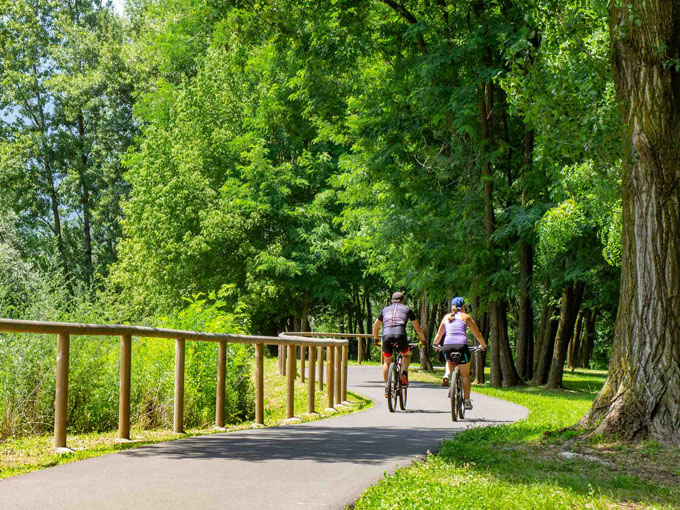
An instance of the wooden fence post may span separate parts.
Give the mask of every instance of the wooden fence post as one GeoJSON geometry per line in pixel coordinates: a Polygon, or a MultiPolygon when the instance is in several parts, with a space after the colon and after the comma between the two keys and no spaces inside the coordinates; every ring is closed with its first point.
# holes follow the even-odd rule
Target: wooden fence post
{"type": "Polygon", "coordinates": [[[300,349],[300,381],[304,383],[305,379],[305,371],[306,357],[305,346],[301,344],[300,349]]]}
{"type": "Polygon", "coordinates": [[[324,363],[324,347],[316,347],[318,356],[317,364],[318,364],[317,368],[318,376],[318,390],[323,392],[324,388],[324,373],[323,369],[324,363]]]}
{"type": "Polygon", "coordinates": [[[184,391],[185,361],[185,339],[175,339],[175,376],[174,399],[174,417],[173,432],[178,433],[183,433],[184,391]]]}
{"type": "Polygon", "coordinates": [[[332,346],[328,346],[326,349],[327,353],[326,368],[326,375],[327,373],[326,381],[327,403],[328,403],[327,407],[330,409],[334,409],[335,402],[334,401],[334,377],[335,367],[334,358],[335,348],[332,346]]]}
{"type": "Polygon", "coordinates": [[[216,397],[215,424],[217,428],[223,428],[225,424],[225,415],[224,417],[225,408],[226,357],[227,345],[226,340],[222,340],[218,342],[217,378],[216,397]]]}
{"type": "Polygon", "coordinates": [[[69,353],[69,349],[70,339],[69,334],[59,332],[57,342],[56,378],[55,407],[54,446],[58,448],[66,447],[66,429],[68,393],[69,353]]]}
{"type": "Polygon", "coordinates": [[[341,401],[346,403],[347,399],[347,385],[348,363],[348,345],[344,345],[341,349],[342,349],[342,353],[341,382],[341,401]]]}
{"type": "Polygon", "coordinates": [[[315,376],[316,346],[309,346],[309,366],[308,389],[308,396],[307,413],[311,414],[315,413],[315,376]]]}
{"type": "Polygon", "coordinates": [[[286,397],[286,420],[294,417],[294,386],[296,371],[296,347],[293,343],[288,345],[287,361],[288,365],[286,369],[287,370],[286,377],[287,388],[286,397]]]}
{"type": "Polygon", "coordinates": [[[358,337],[357,342],[358,345],[357,362],[358,365],[361,365],[363,356],[363,339],[362,337],[358,337]]]}
{"type": "Polygon", "coordinates": [[[342,360],[341,347],[339,346],[334,346],[335,354],[335,370],[334,380],[335,384],[334,395],[335,403],[336,405],[341,403],[341,364],[342,360]]]}
{"type": "Polygon", "coordinates": [[[255,414],[255,424],[263,426],[264,424],[264,393],[263,382],[264,384],[263,355],[264,347],[262,343],[257,343],[255,346],[256,355],[255,386],[256,399],[255,414]]]}
{"type": "Polygon", "coordinates": [[[131,377],[131,334],[123,334],[120,340],[120,365],[119,388],[119,418],[118,437],[121,439],[130,439],[130,399],[131,377]]]}

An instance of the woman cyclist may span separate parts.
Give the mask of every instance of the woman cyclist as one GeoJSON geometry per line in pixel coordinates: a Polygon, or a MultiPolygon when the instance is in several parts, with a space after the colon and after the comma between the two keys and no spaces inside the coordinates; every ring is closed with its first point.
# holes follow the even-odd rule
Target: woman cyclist
{"type": "Polygon", "coordinates": [[[465,403],[465,409],[472,409],[472,404],[470,398],[470,388],[471,384],[470,373],[470,355],[466,333],[468,327],[479,342],[482,350],[486,349],[487,344],[472,317],[463,311],[465,303],[463,297],[456,297],[451,300],[452,312],[443,318],[433,345],[438,346],[444,336],[443,351],[447,364],[447,369],[443,379],[443,385],[448,386],[448,376],[453,370],[452,353],[457,352],[461,354],[459,368],[463,384],[465,403]]]}

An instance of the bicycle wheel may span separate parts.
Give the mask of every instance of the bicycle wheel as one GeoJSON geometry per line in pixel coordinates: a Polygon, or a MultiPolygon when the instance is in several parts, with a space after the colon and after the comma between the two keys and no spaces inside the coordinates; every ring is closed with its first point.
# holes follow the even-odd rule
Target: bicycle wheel
{"type": "Polygon", "coordinates": [[[458,411],[458,416],[460,420],[464,419],[465,415],[464,391],[463,388],[462,379],[458,373],[458,389],[457,387],[458,393],[457,399],[458,411]]]}
{"type": "Polygon", "coordinates": [[[458,405],[457,401],[458,397],[459,375],[459,371],[457,367],[456,367],[450,376],[450,390],[449,397],[450,395],[451,413],[452,421],[457,421],[458,411],[458,405]]]}
{"type": "Polygon", "coordinates": [[[408,387],[406,386],[402,386],[400,383],[399,400],[399,405],[401,410],[406,410],[407,394],[408,387]]]}
{"type": "Polygon", "coordinates": [[[396,364],[393,362],[389,365],[387,387],[389,391],[388,399],[388,408],[389,412],[394,412],[396,408],[397,402],[398,386],[399,382],[398,380],[396,364]]]}

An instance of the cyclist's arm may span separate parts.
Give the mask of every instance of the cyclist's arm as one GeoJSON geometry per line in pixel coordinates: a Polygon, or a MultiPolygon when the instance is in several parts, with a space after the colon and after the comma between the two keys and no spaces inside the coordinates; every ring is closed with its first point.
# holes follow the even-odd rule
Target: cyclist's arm
{"type": "Polygon", "coordinates": [[[465,319],[464,317],[466,323],[475,337],[485,350],[487,348],[487,344],[478,328],[473,319],[472,316],[466,314],[465,319]]]}
{"type": "Polygon", "coordinates": [[[434,341],[434,346],[439,345],[439,343],[443,337],[445,333],[445,324],[443,320],[440,324],[437,334],[434,341]]]}
{"type": "Polygon", "coordinates": [[[380,319],[376,319],[373,325],[373,331],[372,331],[374,342],[380,341],[379,340],[379,331],[382,324],[382,322],[380,319]]]}
{"type": "Polygon", "coordinates": [[[421,328],[418,319],[411,321],[413,326],[417,333],[419,337],[421,342],[426,345],[426,340],[423,332],[421,328]]]}

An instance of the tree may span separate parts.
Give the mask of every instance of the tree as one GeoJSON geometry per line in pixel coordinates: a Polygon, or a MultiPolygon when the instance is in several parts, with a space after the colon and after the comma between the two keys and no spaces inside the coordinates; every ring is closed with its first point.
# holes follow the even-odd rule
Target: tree
{"type": "Polygon", "coordinates": [[[680,393],[680,194],[677,187],[680,164],[680,51],[680,2],[676,0],[634,0],[625,3],[611,2],[609,12],[613,74],[622,117],[625,123],[624,146],[626,156],[624,162],[622,204],[621,291],[608,379],[595,402],[580,424],[594,429],[594,433],[631,440],[651,438],[680,445],[680,404],[677,397],[680,393]]]}

